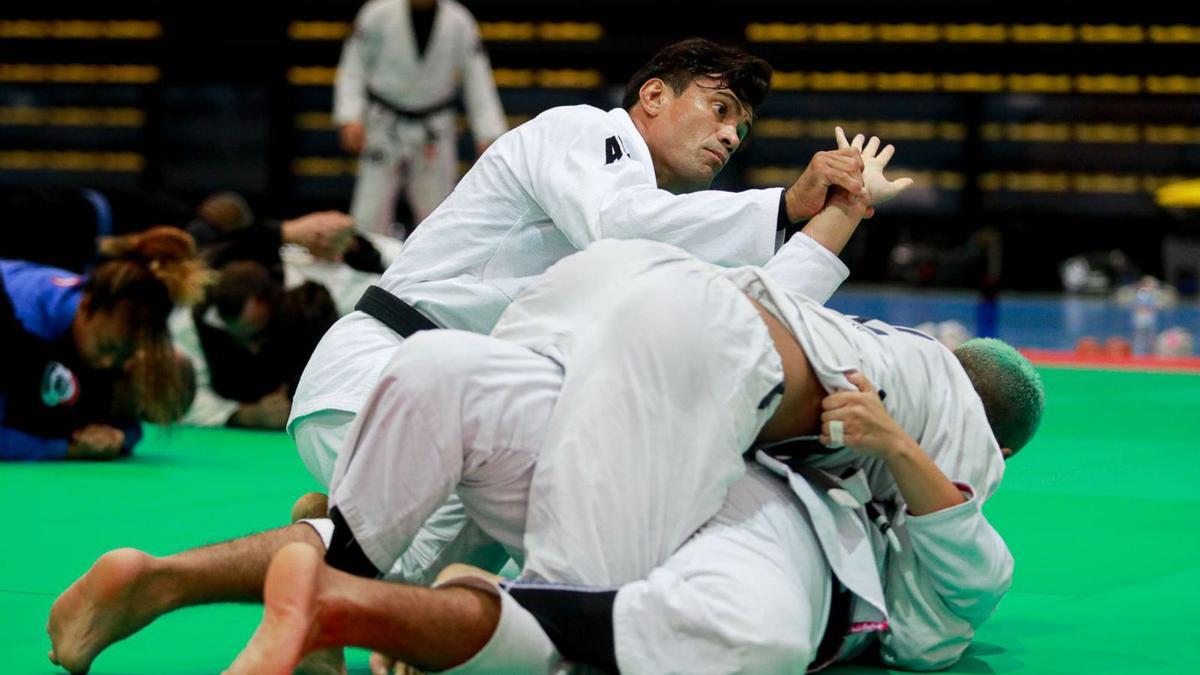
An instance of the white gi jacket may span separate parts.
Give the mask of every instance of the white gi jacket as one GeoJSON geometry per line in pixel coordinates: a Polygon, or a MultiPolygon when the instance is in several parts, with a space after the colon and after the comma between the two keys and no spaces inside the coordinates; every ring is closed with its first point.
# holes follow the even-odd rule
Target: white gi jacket
{"type": "Polygon", "coordinates": [[[372,0],[364,5],[355,20],[354,33],[346,42],[339,62],[335,86],[334,121],[339,125],[364,119],[368,101],[367,90],[373,91],[393,105],[406,110],[428,109],[453,100],[461,82],[468,121],[476,139],[489,142],[504,133],[506,126],[487,56],[482,48],[477,24],[469,11],[453,0],[440,0],[429,41],[423,54],[418,53],[407,0],[372,0]]]}
{"type": "MultiPolygon", "coordinates": [[[[648,147],[623,108],[606,112],[590,106],[555,107],[500,137],[479,159],[455,189],[408,240],[395,263],[385,272],[380,285],[442,326],[488,334],[511,299],[552,264],[602,238],[647,238],[676,245],[701,259],[723,265],[762,265],[774,254],[781,187],[739,192],[704,191],[677,196],[658,188],[648,147]]],[[[289,427],[298,418],[320,410],[360,411],[399,340],[389,328],[357,311],[339,321],[325,336],[307,367],[295,397],[289,427]]],[[[845,267],[835,256],[810,241],[819,263],[844,279],[845,267]]]]}
{"type": "Polygon", "coordinates": [[[878,631],[881,660],[887,665],[916,670],[942,669],[955,663],[969,644],[977,627],[990,616],[1010,586],[1014,561],[1004,542],[982,514],[982,503],[994,493],[1003,475],[1004,459],[988,424],[982,403],[953,353],[933,338],[910,329],[841,314],[800,293],[788,292],[766,274],[756,270],[728,270],[723,273],[749,288],[755,277],[767,292],[756,297],[781,318],[798,340],[826,390],[854,389],[843,374],[856,369],[887,394],[884,404],[889,413],[968,498],[964,504],[923,516],[908,516],[898,488],[884,462],[843,450],[810,463],[840,475],[848,467],[860,468],[836,498],[809,478],[758,452],[758,461],[784,476],[804,504],[833,571],[854,596],[850,632],[837,658],[847,658],[869,646],[867,634],[878,631]],[[890,541],[854,502],[874,501],[881,507],[897,540],[890,541]]]}

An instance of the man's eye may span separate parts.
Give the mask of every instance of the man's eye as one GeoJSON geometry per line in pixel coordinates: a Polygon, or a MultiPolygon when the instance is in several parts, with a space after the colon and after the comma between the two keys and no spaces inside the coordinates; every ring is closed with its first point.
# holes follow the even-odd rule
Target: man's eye
{"type": "Polygon", "coordinates": [[[719,116],[724,117],[727,111],[726,105],[722,103],[715,103],[715,109],[719,116]]]}

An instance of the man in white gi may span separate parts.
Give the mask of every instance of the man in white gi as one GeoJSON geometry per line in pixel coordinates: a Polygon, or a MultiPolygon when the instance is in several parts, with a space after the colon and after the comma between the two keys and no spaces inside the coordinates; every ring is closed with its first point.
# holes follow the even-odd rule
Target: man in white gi
{"type": "MultiPolygon", "coordinates": [[[[487,333],[513,297],[554,262],[602,238],[646,238],[672,243],[706,261],[724,265],[762,265],[773,255],[779,229],[810,218],[824,206],[829,185],[837,185],[857,195],[862,191],[862,161],[857,151],[848,147],[815,155],[805,172],[789,187],[730,193],[706,189],[748,132],[755,109],[767,95],[771,70],[765,60],[695,38],[668,46],[631,78],[621,108],[605,111],[589,106],[556,107],[500,137],[414,235],[359,309],[336,323],[316,348],[296,391],[287,428],[311,474],[325,487],[352,423],[398,345],[416,329],[440,327],[487,333]]],[[[441,510],[410,552],[406,567],[414,571],[432,565],[434,552],[471,542],[479,531],[465,523],[460,505],[441,510]]],[[[800,237],[809,247],[811,264],[838,273],[845,268],[836,257],[853,231],[809,222],[800,237]]],[[[433,575],[423,572],[410,580],[430,582],[433,575]]]]}
{"type": "Polygon", "coordinates": [[[595,589],[516,583],[505,594],[475,578],[453,581],[443,590],[429,591],[356,579],[322,566],[316,548],[289,545],[277,557],[266,584],[264,624],[229,673],[286,673],[302,653],[318,647],[351,644],[379,649],[425,668],[473,672],[550,672],[560,657],[621,672],[795,672],[859,654],[876,642],[885,664],[923,670],[955,663],[1008,587],[1013,563],[1004,543],[982,515],[981,504],[998,486],[1005,456],[1030,440],[1041,414],[1042,396],[1036,373],[1015,351],[994,342],[971,342],[953,354],[927,335],[822,309],[813,299],[784,290],[760,269],[721,270],[698,263],[672,247],[646,242],[603,242],[557,265],[507,311],[494,333],[527,347],[460,333],[414,338],[392,363],[396,374],[411,375],[422,363],[430,372],[420,398],[388,372],[339,462],[332,500],[358,536],[339,539],[340,523],[327,544],[329,559],[353,545],[376,569],[387,569],[404,544],[387,527],[410,539],[442,489],[456,486],[478,523],[526,559],[525,578],[610,586],[595,589]],[[764,447],[746,476],[739,455],[747,434],[760,440],[819,429],[823,444],[852,448],[791,470],[786,459],[764,447]],[[713,519],[666,560],[653,557],[688,538],[687,512],[705,508],[716,484],[733,486],[713,519]],[[787,326],[789,340],[753,319],[756,309],[787,326]],[[569,401],[578,375],[595,397],[569,401]],[[840,480],[813,467],[859,469],[840,480]],[[597,314],[594,325],[576,307],[580,298],[597,314]],[[556,501],[561,484],[574,491],[570,501],[556,501]],[[886,403],[872,381],[889,386],[886,403]],[[783,397],[771,395],[782,376],[783,397]]]}
{"type": "MultiPolygon", "coordinates": [[[[87,574],[63,594],[52,609],[49,630],[54,649],[52,658],[70,671],[85,671],[98,653],[113,642],[132,634],[162,614],[187,605],[223,601],[251,601],[261,597],[263,578],[272,555],[288,543],[304,540],[320,547],[322,540],[309,525],[296,525],[164,558],[155,558],[128,548],[104,554],[87,574]]],[[[811,292],[826,298],[846,275],[844,266],[829,264],[830,256],[809,239],[797,234],[776,257],[782,279],[803,283],[809,279],[811,292]]],[[[850,234],[858,219],[839,217],[832,203],[808,225],[819,232],[850,234]]],[[[452,547],[436,551],[431,562],[420,561],[414,570],[397,564],[399,579],[421,578],[434,563],[441,565],[454,560],[452,547]]],[[[422,366],[415,369],[412,377],[402,378],[415,386],[418,400],[425,387],[436,387],[448,380],[422,366]]],[[[506,345],[520,354],[518,360],[534,358],[548,377],[562,377],[556,365],[527,349],[493,340],[493,344],[506,345]]],[[[739,320],[728,322],[731,330],[765,333],[758,314],[741,312],[739,320]]],[[[907,182],[888,183],[881,175],[881,163],[869,175],[878,175],[877,193],[898,192],[907,182]]],[[[485,397],[505,380],[474,388],[485,397]]],[[[458,343],[451,339],[442,348],[458,354],[458,343]]],[[[425,506],[436,507],[443,495],[423,500],[425,506]]],[[[522,392],[514,390],[514,404],[519,407],[522,392]]],[[[498,366],[511,365],[501,353],[498,366]]],[[[436,419],[431,410],[425,421],[432,424],[436,419]]],[[[514,438],[514,447],[531,447],[514,438]]],[[[383,429],[365,421],[360,427],[383,429]]],[[[437,456],[431,448],[425,453],[426,459],[437,456]]],[[[767,366],[764,372],[777,372],[777,367],[767,366]]],[[[432,334],[426,342],[441,343],[432,334]]],[[[329,520],[320,529],[327,533],[329,520]]],[[[844,200],[850,198],[848,192],[841,192],[844,200]]],[[[491,537],[506,540],[492,531],[491,537]]],[[[761,353],[769,361],[769,350],[761,353]]],[[[535,394],[544,403],[544,394],[535,394]]]]}
{"type": "Polygon", "coordinates": [[[414,219],[408,226],[409,233],[452,191],[458,174],[455,100],[460,89],[479,154],[507,129],[491,68],[473,15],[456,0],[371,0],[362,7],[354,23],[354,30],[344,46],[337,73],[333,116],[343,149],[361,158],[350,211],[360,231],[392,235],[396,199],[403,188],[414,219]]]}

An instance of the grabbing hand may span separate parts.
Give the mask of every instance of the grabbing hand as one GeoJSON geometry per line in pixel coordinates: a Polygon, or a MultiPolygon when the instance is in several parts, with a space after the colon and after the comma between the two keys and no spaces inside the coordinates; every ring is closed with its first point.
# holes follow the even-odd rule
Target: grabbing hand
{"type": "Polygon", "coordinates": [[[101,460],[111,459],[118,456],[122,450],[125,438],[124,432],[111,426],[103,424],[90,424],[73,432],[68,445],[67,457],[74,459],[101,460]]]}
{"type": "Polygon", "coordinates": [[[820,442],[828,447],[846,447],[859,454],[884,459],[901,450],[911,439],[886,410],[877,389],[862,373],[856,371],[846,374],[847,379],[857,387],[857,391],[838,391],[822,399],[822,422],[820,442]]]}
{"type": "Polygon", "coordinates": [[[803,173],[785,192],[788,219],[794,223],[813,217],[826,206],[828,197],[833,190],[840,189],[854,197],[862,195],[865,189],[864,180],[864,159],[858,149],[851,149],[847,147],[832,151],[824,151],[816,153],[803,173]]]}
{"type": "Polygon", "coordinates": [[[866,190],[867,201],[873,207],[891,200],[913,184],[913,180],[907,176],[891,182],[882,174],[895,152],[894,146],[889,144],[879,151],[880,139],[873,135],[864,147],[865,137],[861,134],[856,135],[852,142],[848,142],[844,130],[840,127],[835,127],[835,135],[839,151],[849,150],[860,152],[864,167],[862,175],[866,190]]]}

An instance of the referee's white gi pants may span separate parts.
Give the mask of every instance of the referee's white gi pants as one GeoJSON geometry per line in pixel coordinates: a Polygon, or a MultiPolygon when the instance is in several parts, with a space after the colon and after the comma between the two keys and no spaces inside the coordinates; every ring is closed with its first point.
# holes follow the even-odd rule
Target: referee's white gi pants
{"type": "Polygon", "coordinates": [[[411,207],[414,222],[406,225],[409,233],[450,194],[457,180],[457,137],[454,112],[438,112],[423,120],[406,120],[377,105],[371,105],[366,116],[364,148],[360,156],[350,210],[359,231],[404,237],[404,233],[393,231],[395,204],[402,189],[411,207]]]}

